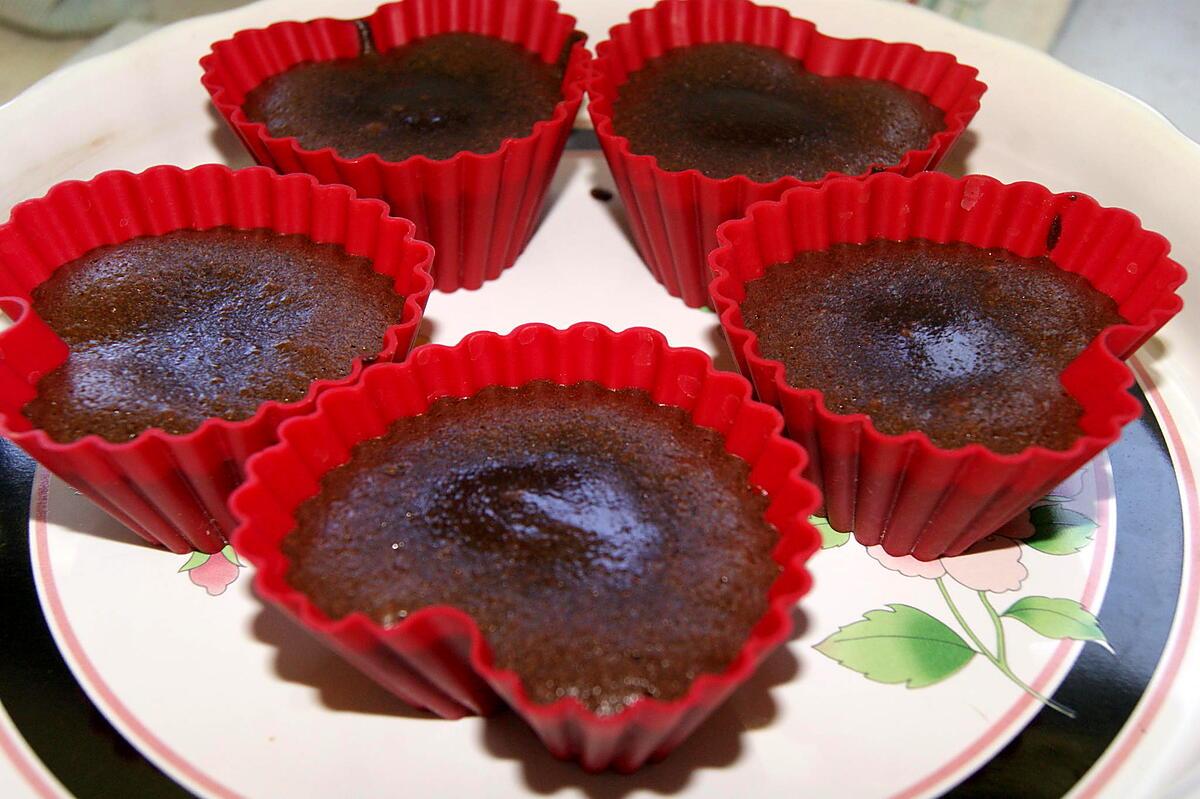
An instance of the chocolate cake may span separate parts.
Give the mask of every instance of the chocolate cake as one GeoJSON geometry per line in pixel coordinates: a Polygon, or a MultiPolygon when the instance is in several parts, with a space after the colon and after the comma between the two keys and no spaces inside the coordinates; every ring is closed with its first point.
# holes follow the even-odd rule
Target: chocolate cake
{"type": "Polygon", "coordinates": [[[1014,453],[1034,444],[1059,451],[1068,448],[1079,435],[1080,406],[1063,388],[1059,375],[1105,327],[1123,322],[1112,299],[1092,287],[1085,278],[1065,271],[1045,257],[1023,258],[1004,250],[918,240],[903,242],[876,240],[863,245],[838,244],[825,251],[802,252],[792,262],[770,266],[761,278],[748,283],[741,311],[746,327],[757,335],[762,356],[783,362],[789,385],[822,390],[827,407],[836,413],[867,413],[877,429],[889,435],[922,430],[941,448],[955,448],[977,442],[998,453],[1014,453]]]}
{"type": "Polygon", "coordinates": [[[350,461],[325,475],[318,494],[297,508],[295,529],[281,544],[291,564],[286,579],[332,618],[360,610],[383,625],[395,624],[427,606],[450,604],[476,620],[500,667],[516,671],[534,702],[545,703],[570,695],[602,715],[616,712],[643,697],[674,699],[683,696],[697,675],[722,671],[730,664],[767,608],[769,587],[781,571],[771,556],[779,535],[763,518],[768,499],[748,483],[748,465],[725,451],[720,435],[695,425],[681,409],[656,405],[644,391],[606,389],[590,382],[567,387],[539,381],[516,389],[490,386],[469,399],[440,399],[423,415],[397,420],[384,436],[358,444],[350,461]]]}
{"type": "Polygon", "coordinates": [[[272,137],[295,137],[307,149],[331,147],[344,158],[356,158],[373,152],[388,161],[400,161],[416,155],[445,160],[460,152],[488,153],[498,150],[505,139],[529,136],[536,121],[551,118],[562,95],[563,65],[545,63],[538,56],[504,40],[471,33],[446,33],[419,39],[381,54],[371,51],[354,58],[300,64],[263,82],[247,94],[243,108],[249,120],[264,123],[272,137]]]}
{"type": "Polygon", "coordinates": [[[404,299],[394,291],[392,279],[372,270],[369,260],[298,235],[280,235],[269,231],[219,228],[202,231],[182,230],[99,248],[59,268],[33,292],[33,308],[70,347],[69,360],[38,381],[38,396],[23,409],[28,419],[62,443],[93,433],[115,443],[127,440],[152,427],[176,434],[191,432],[210,416],[234,421],[248,418],[266,401],[292,402],[303,398],[314,380],[340,378],[350,373],[354,357],[374,355],[384,348],[385,330],[402,318],[404,299]]]}
{"type": "Polygon", "coordinates": [[[671,172],[693,169],[718,180],[741,174],[761,183],[792,175],[803,180],[819,180],[833,171],[858,176],[874,167],[898,164],[907,151],[928,147],[932,136],[945,127],[944,114],[923,95],[887,81],[847,76],[827,77],[806,70],[803,63],[771,48],[738,43],[693,45],[669,51],[629,75],[613,105],[613,132],[628,139],[632,153],[656,156],[660,167],[671,172]]]}

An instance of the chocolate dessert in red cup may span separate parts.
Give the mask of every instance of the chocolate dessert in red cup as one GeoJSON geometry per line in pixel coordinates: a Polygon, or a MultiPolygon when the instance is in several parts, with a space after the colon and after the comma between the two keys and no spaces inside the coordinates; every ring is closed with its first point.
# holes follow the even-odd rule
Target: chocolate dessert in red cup
{"type": "Polygon", "coordinates": [[[1179,310],[1184,270],[1168,257],[1169,243],[1122,209],[1106,208],[1079,192],[1056,194],[1034,183],[1003,184],[989,177],[926,173],[910,178],[886,173],[863,180],[841,179],[787,192],[780,201],[756,204],[746,217],[720,226],[720,247],[711,254],[713,303],[743,373],[751,378],[761,399],[782,409],[790,434],[810,452],[809,478],[821,486],[830,525],[890,554],[928,559],[961,553],[1009,520],[1113,442],[1141,408],[1127,390],[1135,380],[1123,361],[1179,310]],[[794,331],[830,342],[838,364],[819,385],[789,381],[793,368],[811,376],[803,360],[824,347],[779,349],[778,325],[764,320],[762,299],[781,275],[794,277],[816,262],[835,264],[828,281],[805,291],[790,290],[789,315],[804,303],[808,310],[786,323],[794,331]],[[915,396],[917,422],[894,430],[893,408],[915,396]],[[854,256],[870,268],[848,273],[854,256]]]}
{"type": "Polygon", "coordinates": [[[414,338],[433,282],[428,274],[432,248],[414,239],[412,223],[390,216],[383,202],[359,199],[345,186],[323,186],[307,175],[280,176],[262,166],[236,171],[217,164],[186,170],[164,165],[138,174],[116,171],[55,186],[44,197],[19,204],[0,231],[0,305],[14,323],[0,334],[0,432],[146,540],[176,552],[221,550],[234,526],[225,501],[241,479],[248,456],[275,441],[280,421],[310,409],[322,390],[356,380],[364,363],[405,357],[414,338]],[[331,347],[291,340],[296,331],[323,332],[331,347]]]}
{"type": "Polygon", "coordinates": [[[785,10],[740,0],[664,0],[650,9],[634,12],[628,22],[610,29],[609,39],[598,45],[588,89],[589,107],[598,138],[626,208],[636,247],[655,278],[672,294],[694,308],[708,303],[706,254],[717,246],[715,230],[721,222],[741,216],[753,202],[776,199],[787,189],[844,173],[859,176],[881,171],[913,174],[937,166],[977,111],[986,86],[976,79],[977,71],[945,53],[927,51],[913,44],[836,38],[820,33],[811,21],[791,17],[785,10]],[[861,138],[889,138],[896,109],[912,117],[916,103],[943,117],[931,136],[917,135],[902,146],[893,141],[884,151],[867,142],[857,154],[843,151],[849,141],[861,138]],[[653,80],[677,82],[656,94],[653,80]]]}
{"type": "Polygon", "coordinates": [[[644,328],[615,333],[596,323],[582,323],[565,330],[530,323],[505,336],[475,332],[453,347],[424,345],[403,363],[370,366],[357,384],[322,395],[314,413],[282,424],[279,443],[250,460],[247,481],[230,500],[240,525],[232,540],[240,555],[256,565],[255,591],[403,700],[448,719],[495,711],[503,701],[525,719],[555,756],[578,760],[586,769],[631,771],[675,748],[791,631],[791,608],[811,585],[805,564],[820,542],[807,519],[818,503],[817,492],[801,475],[807,460],[801,447],[782,436],[779,412],[752,399],[750,385],[739,375],[718,371],[700,351],[670,348],[661,334],[644,328]]]}
{"type": "Polygon", "coordinates": [[[215,44],[202,60],[203,83],[221,114],[258,162],[284,172],[307,172],[323,182],[351,185],[363,196],[384,199],[397,215],[415,222],[418,237],[431,243],[437,253],[432,272],[438,290],[475,289],[513,264],[533,234],[555,170],[581,103],[590,56],[572,17],[561,13],[551,0],[406,0],[381,6],[365,19],[280,22],[263,29],[245,30],[215,44]],[[551,96],[539,105],[532,101],[552,72],[551,96]]]}

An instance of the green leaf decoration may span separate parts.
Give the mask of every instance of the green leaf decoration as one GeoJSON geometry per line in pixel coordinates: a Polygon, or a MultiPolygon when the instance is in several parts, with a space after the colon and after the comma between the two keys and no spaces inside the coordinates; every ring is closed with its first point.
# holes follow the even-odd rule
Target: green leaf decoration
{"type": "Polygon", "coordinates": [[[221,554],[231,563],[239,567],[240,568],[245,566],[241,561],[232,546],[233,545],[227,545],[221,550],[221,554]]]}
{"type": "Polygon", "coordinates": [[[179,568],[178,573],[189,571],[199,567],[207,562],[211,556],[207,554],[199,552],[193,552],[185,563],[179,568]]]}
{"type": "Polygon", "coordinates": [[[816,645],[818,651],[873,681],[889,684],[905,683],[909,688],[921,688],[940,682],[962,669],[977,653],[959,635],[938,619],[916,608],[902,604],[888,604],[889,610],[873,610],[866,613],[863,619],[843,627],[816,645]]]}
{"type": "Polygon", "coordinates": [[[815,516],[811,516],[808,521],[819,531],[821,538],[821,549],[828,549],[842,546],[850,539],[851,535],[847,533],[840,532],[834,529],[824,517],[815,516]]]}
{"type": "Polygon", "coordinates": [[[1001,615],[1018,620],[1042,636],[1054,639],[1066,639],[1097,642],[1112,651],[1094,615],[1075,600],[1038,596],[1020,598],[1001,615]]]}
{"type": "Polygon", "coordinates": [[[1035,529],[1034,535],[1022,542],[1041,552],[1052,555],[1068,555],[1080,551],[1089,545],[1092,541],[1097,525],[1093,520],[1075,511],[1053,504],[1033,508],[1030,512],[1030,519],[1035,529]]]}

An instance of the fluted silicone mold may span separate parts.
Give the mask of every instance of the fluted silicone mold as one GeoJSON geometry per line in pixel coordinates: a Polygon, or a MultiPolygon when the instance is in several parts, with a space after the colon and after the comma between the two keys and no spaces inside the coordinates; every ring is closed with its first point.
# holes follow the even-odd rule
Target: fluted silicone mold
{"type": "Polygon", "coordinates": [[[880,171],[914,174],[937,165],[976,114],[986,86],[976,78],[977,70],[944,53],[927,51],[913,44],[884,42],[870,39],[839,39],[820,33],[812,22],[792,17],[783,9],[756,5],[746,0],[664,0],[650,9],[634,12],[628,22],[611,28],[608,40],[599,44],[588,87],[589,109],[596,133],[624,203],[636,247],[653,275],[669,292],[694,308],[707,304],[709,275],[705,255],[717,246],[716,229],[721,222],[742,216],[753,202],[778,199],[786,189],[815,183],[788,177],[765,184],[741,175],[717,180],[695,170],[669,171],[660,168],[655,156],[631,152],[628,139],[614,132],[613,105],[630,73],[669,50],[701,43],[739,42],[770,47],[803,61],[806,69],[825,76],[850,76],[887,80],[924,95],[945,114],[945,129],[935,134],[925,148],[907,152],[898,163],[876,165],[859,177],[880,171]]]}
{"type": "Polygon", "coordinates": [[[438,290],[476,289],[514,263],[534,232],[552,178],[580,106],[590,58],[582,35],[574,32],[575,19],[560,12],[552,0],[405,0],[381,6],[364,20],[319,19],[306,22],[279,22],[264,29],[246,30],[213,45],[211,53],[202,58],[203,83],[217,109],[259,163],[287,172],[307,172],[323,182],[351,185],[363,196],[385,199],[397,215],[414,221],[418,237],[431,243],[437,252],[433,272],[438,290]],[[497,37],[519,45],[550,63],[566,59],[563,95],[551,118],[536,122],[529,136],[505,140],[495,152],[484,154],[463,152],[443,161],[417,156],[395,163],[370,154],[357,158],[342,158],[333,148],[307,149],[294,137],[273,137],[262,123],[251,122],[241,108],[247,93],[266,79],[301,63],[360,56],[365,38],[381,53],[418,38],[446,32],[470,32],[497,37]]]}
{"type": "Polygon", "coordinates": [[[736,374],[715,371],[709,358],[696,350],[670,348],[660,333],[640,328],[615,333],[596,323],[582,323],[563,331],[537,324],[520,327],[507,336],[475,332],[453,347],[427,346],[417,349],[405,363],[371,366],[356,385],[326,393],[318,400],[316,413],[283,424],[280,443],[250,460],[247,483],[235,493],[230,503],[241,524],[233,538],[238,552],[258,567],[254,585],[260,594],[405,701],[447,718],[493,711],[502,699],[527,721],[555,756],[577,759],[588,770],[631,770],[672,750],[785,639],[791,628],[790,609],[811,584],[804,563],[819,546],[819,536],[806,519],[819,502],[814,488],[800,476],[807,459],[801,448],[781,435],[782,421],[775,409],[752,400],[749,383],[736,374]],[[332,620],[287,581],[288,562],[280,550],[281,540],[294,528],[294,509],[318,492],[321,476],[349,459],[355,443],[382,435],[396,418],[421,414],[439,396],[467,397],[490,385],[518,386],[542,378],[564,384],[593,380],[609,388],[640,388],[650,393],[656,402],[688,410],[696,424],[720,432],[729,451],[751,464],[750,480],[771,499],[765,518],[777,528],[781,538],[772,556],[784,569],[769,591],[769,608],[725,672],[699,676],[685,697],[675,701],[644,699],[613,715],[598,716],[572,697],[547,705],[531,702],[517,674],[494,666],[488,646],[472,619],[452,607],[436,606],[417,611],[398,624],[384,627],[358,613],[332,620]]]}
{"type": "Polygon", "coordinates": [[[1162,236],[1143,230],[1136,215],[1104,206],[1080,193],[1055,194],[1035,183],[1004,184],[983,175],[956,179],[935,172],[909,178],[885,173],[864,180],[836,179],[817,187],[788,191],[780,201],[756,204],[746,217],[720,226],[720,248],[711,254],[713,303],[742,372],[752,379],[761,399],[782,409],[789,432],[810,454],[808,477],[823,489],[827,517],[835,529],[852,532],[863,545],[882,545],[887,553],[927,559],[958,554],[1005,523],[1118,438],[1122,426],[1139,416],[1140,404],[1126,392],[1135,380],[1123,361],[1183,307],[1175,292],[1187,275],[1168,255],[1170,245],[1162,236]],[[762,357],[755,334],[746,328],[740,309],[747,282],[761,276],[768,265],[790,261],[797,252],[881,238],[894,240],[923,239],[1005,249],[1024,257],[1045,256],[1065,270],[1083,275],[1099,290],[1113,298],[1127,323],[1106,328],[1062,374],[1063,386],[1083,407],[1078,440],[1064,452],[1034,446],[1010,455],[997,454],[976,443],[956,450],[939,449],[923,432],[882,435],[865,414],[835,414],[828,409],[819,388],[789,385],[782,363],[762,357]]]}
{"type": "Polygon", "coordinates": [[[383,202],[359,199],[345,186],[321,186],[308,175],[280,176],[263,167],[234,171],[215,164],[186,170],[164,165],[136,174],[120,171],[106,172],[87,182],[69,181],[55,186],[42,198],[20,203],[0,231],[0,305],[15,323],[0,334],[0,432],[145,539],[176,552],[221,550],[234,526],[225,501],[241,480],[244,463],[249,455],[274,442],[280,421],[311,409],[317,395],[329,387],[353,382],[362,370],[362,359],[355,359],[344,379],[315,381],[304,399],[292,403],[265,402],[251,418],[236,422],[210,418],[190,434],[174,435],[152,428],[126,443],[111,443],[93,434],[69,443],[56,442],[22,415],[22,407],[36,395],[37,380],[67,359],[68,348],[30,307],[31,292],[60,266],[97,247],[175,230],[231,226],[305,235],[317,242],[339,244],[349,253],[371,259],[374,270],[393,278],[396,291],[406,297],[401,318],[387,330],[374,361],[405,357],[411,345],[433,284],[428,272],[432,248],[414,239],[412,223],[389,216],[383,202]]]}

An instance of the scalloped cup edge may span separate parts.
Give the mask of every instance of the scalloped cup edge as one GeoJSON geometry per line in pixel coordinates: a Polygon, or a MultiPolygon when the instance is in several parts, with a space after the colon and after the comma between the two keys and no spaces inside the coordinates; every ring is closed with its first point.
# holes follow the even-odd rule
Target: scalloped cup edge
{"type": "MultiPolygon", "coordinates": [[[[989,86],[980,80],[977,68],[959,61],[953,54],[917,46],[926,57],[947,57],[953,60],[952,69],[959,70],[971,79],[972,89],[964,92],[953,109],[943,112],[948,126],[932,135],[926,147],[909,150],[894,164],[877,163],[854,175],[832,170],[820,179],[806,181],[790,175],[768,182],[756,181],[744,175],[735,175],[724,178],[710,177],[696,168],[673,170],[663,168],[655,155],[634,152],[628,139],[614,131],[612,106],[619,92],[619,85],[608,86],[612,79],[603,73],[604,65],[612,56],[614,34],[619,30],[632,28],[636,19],[651,13],[654,8],[642,8],[632,13],[630,19],[609,29],[608,38],[597,45],[587,82],[588,110],[597,136],[615,147],[621,158],[631,163],[638,163],[664,175],[685,177],[720,187],[739,185],[753,186],[765,191],[782,192],[791,188],[816,186],[828,180],[842,178],[863,179],[880,171],[908,173],[916,161],[929,162],[934,155],[960,137],[981,107],[981,100],[989,86]]],[[[810,22],[814,35],[827,39],[851,43],[875,43],[887,46],[909,44],[904,42],[891,42],[869,37],[838,37],[823,33],[814,23],[777,6],[758,6],[762,10],[784,12],[793,21],[810,22]]]]}
{"type": "Polygon", "coordinates": [[[732,273],[726,264],[737,244],[730,233],[753,228],[764,208],[786,204],[788,195],[795,191],[830,192],[829,181],[813,186],[799,186],[789,190],[777,200],[760,201],[750,206],[744,216],[721,223],[716,233],[719,246],[708,255],[708,262],[713,271],[710,292],[720,324],[730,338],[740,338],[739,348],[746,361],[761,370],[769,370],[775,387],[781,394],[812,400],[815,410],[824,420],[842,425],[859,424],[886,443],[898,446],[914,444],[922,450],[922,454],[963,460],[984,454],[1004,465],[1017,465],[1036,459],[1061,463],[1072,462],[1085,453],[1099,451],[1116,441],[1123,426],[1138,418],[1141,405],[1126,392],[1135,382],[1135,375],[1109,344],[1109,337],[1123,329],[1139,331],[1151,336],[1183,308],[1183,300],[1175,291],[1186,281],[1186,270],[1169,257],[1170,243],[1161,234],[1145,229],[1135,212],[1100,204],[1083,192],[1052,192],[1031,180],[1005,183],[986,175],[968,175],[961,178],[944,177],[949,181],[984,180],[997,187],[1008,189],[1031,186],[1055,196],[1073,195],[1090,201],[1103,210],[1121,211],[1130,217],[1141,234],[1162,240],[1165,246],[1163,254],[1175,267],[1175,277],[1163,288],[1161,301],[1147,312],[1145,321],[1137,323],[1128,322],[1105,327],[1071,365],[1086,357],[1097,358],[1112,375],[1121,370],[1120,380],[1112,383],[1113,391],[1120,391],[1122,409],[1109,415],[1110,429],[1104,434],[1082,434],[1068,450],[1054,450],[1034,444],[1015,453],[998,453],[979,443],[972,443],[956,448],[938,447],[924,431],[913,430],[898,434],[880,432],[867,413],[837,413],[829,408],[821,389],[794,386],[786,381],[784,363],[761,355],[756,333],[731,318],[741,305],[731,297],[729,286],[746,283],[732,273]]]}
{"type": "MultiPolygon", "coordinates": [[[[470,636],[469,663],[473,671],[489,685],[501,684],[510,689],[523,716],[548,721],[583,720],[602,727],[620,727],[640,724],[673,715],[743,682],[758,665],[763,655],[785,641],[792,628],[790,610],[811,590],[813,579],[806,563],[820,548],[819,533],[806,521],[819,504],[819,491],[802,476],[808,459],[802,447],[783,436],[783,419],[773,407],[772,431],[763,439],[782,441],[797,457],[786,469],[786,490],[801,491],[803,498],[793,516],[800,524],[791,533],[776,528],[781,538],[772,554],[782,571],[768,590],[775,595],[728,667],[720,673],[704,673],[695,678],[684,696],[669,701],[645,697],[612,714],[596,714],[574,697],[564,697],[546,705],[530,700],[519,675],[515,671],[494,666],[486,640],[471,616],[449,605],[428,606],[413,613],[397,624],[383,626],[358,610],[336,619],[325,614],[306,594],[288,583],[285,575],[289,563],[276,544],[248,538],[251,509],[245,507],[253,494],[265,490],[257,474],[257,463],[289,448],[291,440],[331,401],[329,391],[318,398],[314,413],[289,419],[280,426],[279,442],[251,457],[247,464],[247,480],[229,500],[239,524],[231,539],[258,568],[254,586],[265,590],[265,597],[293,608],[305,625],[322,634],[335,635],[358,625],[379,640],[404,635],[407,628],[432,617],[449,616],[464,626],[470,636]],[[754,632],[767,623],[773,630],[765,635],[754,632]],[[790,544],[791,553],[784,560],[783,551],[790,544]],[[776,590],[787,581],[796,585],[776,590]]],[[[521,325],[499,338],[515,338],[531,328],[564,333],[589,326],[611,336],[648,331],[672,350],[698,352],[693,348],[671,347],[657,330],[637,327],[615,332],[601,324],[582,322],[561,330],[538,322],[521,325]]],[[[744,403],[764,405],[753,398],[749,381],[734,373],[718,371],[706,355],[705,379],[735,377],[742,381],[744,403]]],[[[457,345],[425,345],[421,350],[465,348],[472,337],[499,334],[482,332],[469,334],[457,345]]]]}
{"type": "MultiPolygon", "coordinates": [[[[246,34],[265,32],[283,25],[298,24],[307,28],[316,24],[354,22],[371,17],[381,9],[382,5],[364,18],[320,17],[302,21],[279,21],[262,28],[250,28],[237,31],[230,37],[213,43],[208,51],[198,62],[202,69],[201,83],[209,93],[211,101],[224,119],[239,132],[252,135],[256,140],[282,143],[299,156],[332,158],[336,163],[354,166],[366,164],[376,168],[431,164],[456,166],[466,161],[480,162],[487,159],[506,156],[512,148],[536,141],[549,127],[561,125],[577,114],[591,76],[591,54],[586,47],[586,35],[572,44],[564,71],[563,96],[556,104],[552,116],[535,121],[530,133],[524,136],[504,138],[496,149],[485,153],[461,151],[445,159],[434,159],[420,154],[398,161],[386,160],[374,152],[353,158],[342,156],[332,145],[314,149],[304,147],[295,136],[280,137],[271,135],[265,123],[250,121],[241,104],[230,101],[226,96],[231,91],[221,77],[216,50],[222,46],[233,47],[238,38],[246,34]]],[[[557,14],[569,20],[573,29],[577,21],[574,16],[562,12],[557,2],[550,1],[557,14]]]]}
{"type": "MultiPolygon", "coordinates": [[[[172,165],[156,165],[139,172],[124,170],[107,170],[88,180],[73,179],[56,184],[42,196],[25,200],[13,207],[10,217],[0,228],[9,227],[20,208],[48,202],[54,194],[89,184],[104,176],[119,175],[137,177],[152,171],[161,171],[181,175],[200,169],[219,167],[229,173],[253,170],[264,171],[277,178],[306,180],[313,189],[344,192],[352,203],[366,203],[375,207],[381,220],[394,220],[406,227],[401,241],[405,247],[416,247],[424,252],[413,270],[421,277],[421,289],[406,296],[401,321],[389,326],[384,333],[384,347],[368,358],[379,359],[393,357],[398,351],[402,335],[411,329],[414,336],[424,314],[424,307],[435,286],[430,270],[434,255],[433,247],[415,236],[415,227],[410,220],[392,216],[386,203],[378,199],[359,197],[352,187],[336,184],[323,184],[304,172],[281,175],[264,166],[253,166],[235,170],[223,165],[205,164],[188,169],[172,165]]],[[[270,400],[260,404],[251,416],[238,420],[208,417],[194,430],[180,434],[169,433],[160,428],[148,428],[127,441],[113,442],[93,433],[68,442],[56,441],[42,428],[14,429],[12,414],[0,408],[0,435],[22,445],[27,442],[54,454],[65,454],[77,447],[96,447],[118,455],[152,440],[167,444],[190,444],[214,430],[242,431],[260,423],[267,415],[278,412],[291,412],[313,403],[327,390],[354,384],[364,371],[363,356],[356,356],[351,363],[351,370],[344,376],[312,381],[303,397],[289,402],[270,400]]],[[[0,331],[0,341],[29,317],[32,307],[25,298],[8,295],[0,299],[18,304],[22,309],[8,330],[0,331]]]]}

